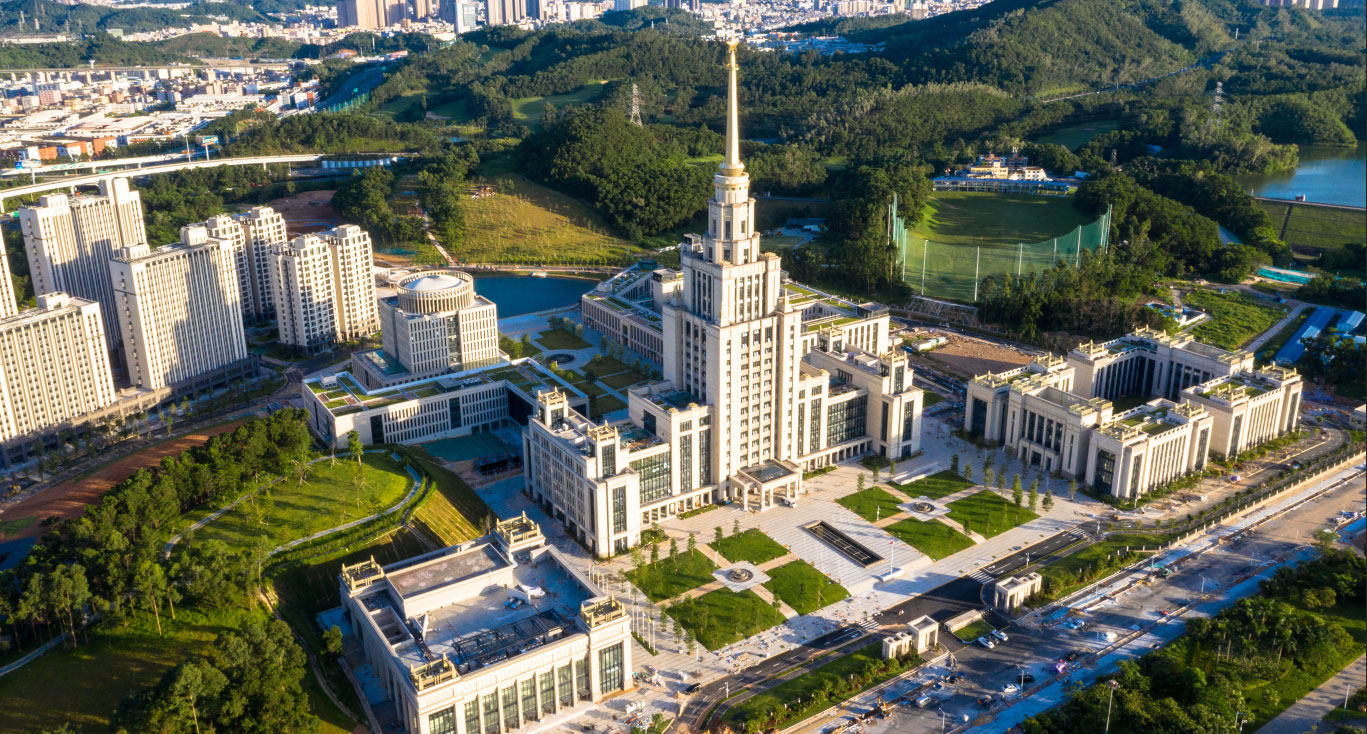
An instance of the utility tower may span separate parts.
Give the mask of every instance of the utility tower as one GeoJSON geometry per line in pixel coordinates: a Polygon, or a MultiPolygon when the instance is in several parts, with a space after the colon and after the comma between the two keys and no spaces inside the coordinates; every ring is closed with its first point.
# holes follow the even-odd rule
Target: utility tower
{"type": "Polygon", "coordinates": [[[640,110],[640,103],[639,92],[637,84],[633,82],[632,91],[630,117],[630,121],[637,126],[643,126],[640,110]]]}
{"type": "Polygon", "coordinates": [[[1218,129],[1222,126],[1222,114],[1223,92],[1222,82],[1217,81],[1212,108],[1214,126],[1218,129]]]}

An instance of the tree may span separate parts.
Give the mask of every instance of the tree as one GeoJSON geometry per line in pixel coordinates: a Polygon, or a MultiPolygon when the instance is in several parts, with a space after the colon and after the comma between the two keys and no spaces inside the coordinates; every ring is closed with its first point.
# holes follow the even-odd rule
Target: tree
{"type": "Polygon", "coordinates": [[[1336,548],[1337,542],[1337,536],[1333,531],[1321,529],[1314,532],[1311,537],[1311,544],[1321,556],[1327,555],[1336,548]]]}
{"type": "Polygon", "coordinates": [[[951,458],[951,464],[950,468],[951,472],[955,473],[959,473],[960,462],[960,458],[958,453],[954,453],[951,458]]]}
{"type": "Polygon", "coordinates": [[[973,475],[973,467],[971,461],[965,461],[963,465],[963,475],[965,480],[972,483],[973,475]]]}
{"type": "Polygon", "coordinates": [[[863,491],[866,485],[864,476],[862,473],[858,473],[856,480],[856,487],[857,491],[863,491]]]}
{"type": "Polygon", "coordinates": [[[732,531],[731,531],[733,537],[740,533],[740,527],[739,518],[733,520],[732,531]]]}
{"type": "Polygon", "coordinates": [[[163,635],[159,617],[158,597],[166,592],[166,581],[161,565],[152,561],[144,560],[137,566],[134,576],[134,587],[138,592],[150,605],[154,615],[159,636],[163,635]]]}
{"type": "Polygon", "coordinates": [[[677,539],[672,537],[669,540],[668,553],[668,557],[674,565],[677,569],[677,562],[676,558],[677,550],[677,539]]]}
{"type": "Polygon", "coordinates": [[[1053,509],[1054,502],[1051,489],[1046,488],[1046,492],[1042,501],[1042,507],[1046,513],[1053,509]]]}
{"type": "Polygon", "coordinates": [[[1077,481],[1069,479],[1069,497],[1070,501],[1074,501],[1077,487],[1077,481]]]}
{"type": "Polygon", "coordinates": [[[991,457],[989,456],[986,461],[983,471],[983,484],[991,486],[995,478],[995,473],[993,468],[991,465],[991,457]]]}
{"type": "Polygon", "coordinates": [[[1018,508],[1022,506],[1023,496],[1023,491],[1020,476],[1021,475],[1017,474],[1013,476],[1012,483],[1012,491],[1013,503],[1018,508]]]}
{"type": "Polygon", "coordinates": [[[687,537],[687,552],[691,554],[695,552],[697,543],[696,540],[696,536],[694,533],[690,532],[687,537]]]}
{"type": "Polygon", "coordinates": [[[323,632],[322,639],[325,654],[335,657],[341,654],[343,647],[343,635],[339,625],[333,625],[323,632]]]}
{"type": "Polygon", "coordinates": [[[714,530],[715,542],[720,543],[723,539],[723,529],[721,525],[717,525],[714,530]]]}
{"type": "Polygon", "coordinates": [[[1039,482],[1038,478],[1034,478],[1029,488],[1029,507],[1031,512],[1036,512],[1038,505],[1038,492],[1039,482]]]}

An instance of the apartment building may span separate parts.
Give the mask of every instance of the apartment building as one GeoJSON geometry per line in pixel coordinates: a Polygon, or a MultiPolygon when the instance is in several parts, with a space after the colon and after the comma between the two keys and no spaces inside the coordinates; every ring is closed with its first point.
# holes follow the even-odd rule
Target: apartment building
{"type": "Polygon", "coordinates": [[[308,353],[325,351],[345,341],[373,334],[379,328],[368,235],[358,228],[348,225],[316,235],[305,235],[273,247],[268,262],[271,288],[280,344],[308,353]]]}
{"type": "Polygon", "coordinates": [[[617,298],[636,299],[635,287],[651,289],[641,301],[661,300],[658,317],[664,380],[628,391],[628,419],[606,424],[594,423],[574,413],[560,393],[543,393],[522,437],[529,492],[574,536],[599,556],[620,552],[640,542],[640,531],[654,522],[713,502],[734,501],[755,512],[801,500],[803,471],[868,454],[900,459],[919,451],[922,392],[915,388],[904,355],[890,346],[888,309],[874,304],[850,304],[785,281],[779,256],[761,251],[747,173],[740,159],[734,46],[729,56],[728,114],[725,156],[714,179],[707,233],[682,245],[680,276],[626,275],[617,298]]]}
{"type": "Polygon", "coordinates": [[[339,586],[344,615],[374,675],[387,710],[392,706],[403,734],[495,734],[555,725],[597,707],[603,699],[633,688],[630,618],[625,604],[606,594],[553,546],[547,545],[539,527],[524,516],[500,521],[489,536],[383,567],[372,560],[342,567],[339,586]]]}
{"type": "Polygon", "coordinates": [[[59,427],[87,414],[113,404],[116,400],[100,305],[94,302],[58,292],[38,295],[38,307],[0,318],[0,443],[8,455],[16,441],[59,427]]]}
{"type": "Polygon", "coordinates": [[[231,244],[234,254],[235,267],[242,307],[244,321],[252,320],[254,316],[252,305],[252,265],[247,247],[245,228],[230,215],[220,213],[202,223],[181,228],[181,243],[188,245],[200,244],[210,238],[226,241],[231,244]]]}
{"type": "Polygon", "coordinates": [[[3,246],[0,246],[0,318],[11,316],[18,312],[17,299],[13,287],[13,282],[8,262],[8,257],[4,250],[3,246]]]}
{"type": "Polygon", "coordinates": [[[132,384],[151,390],[171,385],[178,392],[191,392],[255,373],[255,363],[246,348],[233,243],[211,238],[197,245],[174,244],[151,250],[146,244],[125,248],[109,263],[124,339],[124,355],[132,384]]]}
{"type": "Polygon", "coordinates": [[[115,295],[110,277],[109,260],[122,248],[147,244],[139,193],[129,189],[126,178],[111,177],[100,181],[99,195],[73,196],[54,194],[42,196],[37,205],[21,207],[18,214],[30,265],[30,272],[36,294],[63,292],[75,297],[99,303],[105,322],[104,334],[110,351],[117,351],[122,337],[115,295]]]}
{"type": "Polygon", "coordinates": [[[269,320],[275,316],[275,298],[271,288],[270,258],[274,247],[289,240],[284,217],[267,206],[257,206],[234,218],[243,229],[244,247],[251,286],[250,293],[244,293],[242,297],[251,301],[251,313],[259,320],[269,320]]]}

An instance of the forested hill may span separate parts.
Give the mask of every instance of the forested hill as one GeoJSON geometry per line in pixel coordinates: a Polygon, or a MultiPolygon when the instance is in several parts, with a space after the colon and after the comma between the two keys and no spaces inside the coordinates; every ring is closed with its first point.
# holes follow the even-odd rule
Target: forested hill
{"type": "Polygon", "coordinates": [[[1093,0],[998,0],[972,10],[954,12],[917,22],[830,21],[799,27],[813,32],[837,32],[854,41],[885,45],[877,55],[900,66],[910,82],[984,82],[1021,96],[1044,96],[1111,84],[1137,81],[1175,71],[1232,45],[1235,28],[1243,38],[1279,36],[1292,27],[1300,28],[1317,22],[1307,15],[1263,7],[1247,0],[1130,0],[1126,2],[1097,2],[1093,0]]]}
{"type": "Polygon", "coordinates": [[[92,33],[117,29],[132,33],[168,28],[187,28],[196,23],[207,23],[218,17],[250,22],[271,22],[269,18],[242,2],[206,2],[192,3],[182,9],[147,7],[118,8],[88,4],[67,5],[46,0],[4,0],[0,5],[0,33],[34,32],[33,21],[38,20],[38,32],[92,33]]]}

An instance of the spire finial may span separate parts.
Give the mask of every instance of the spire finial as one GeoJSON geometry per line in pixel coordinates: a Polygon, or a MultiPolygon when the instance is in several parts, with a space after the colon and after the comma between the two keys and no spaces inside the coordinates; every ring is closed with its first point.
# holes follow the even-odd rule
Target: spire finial
{"type": "Polygon", "coordinates": [[[726,152],[725,157],[719,168],[722,175],[729,176],[739,176],[745,171],[740,159],[739,150],[737,71],[736,49],[740,42],[739,38],[731,37],[726,40],[728,55],[727,69],[729,74],[726,134],[726,152]]]}

